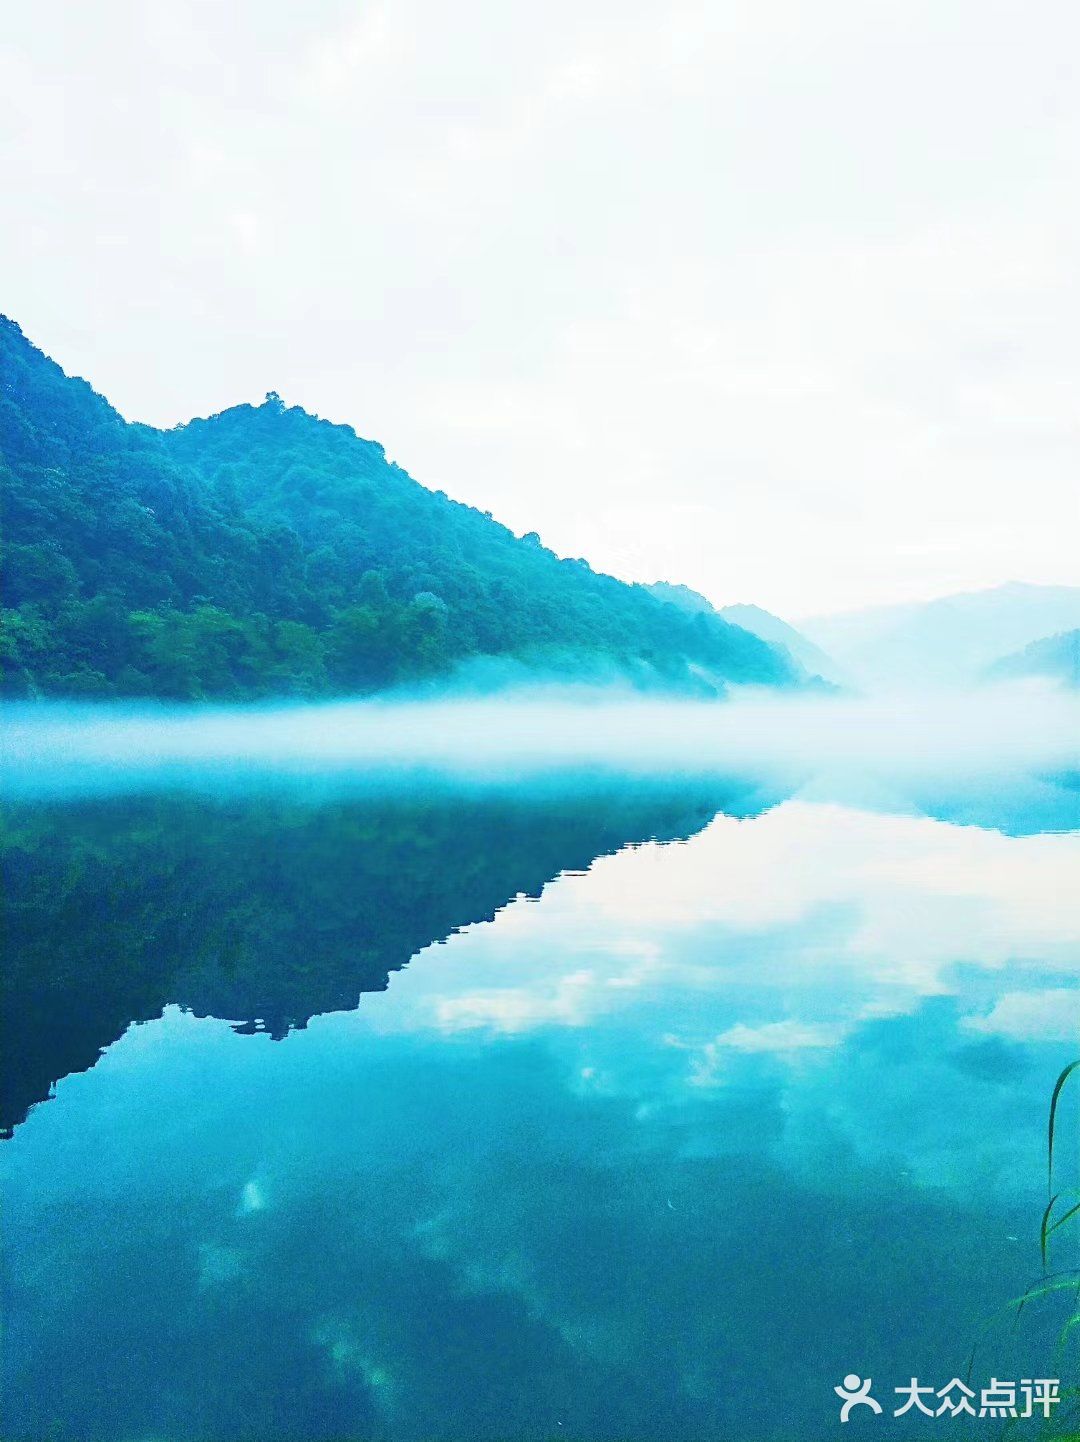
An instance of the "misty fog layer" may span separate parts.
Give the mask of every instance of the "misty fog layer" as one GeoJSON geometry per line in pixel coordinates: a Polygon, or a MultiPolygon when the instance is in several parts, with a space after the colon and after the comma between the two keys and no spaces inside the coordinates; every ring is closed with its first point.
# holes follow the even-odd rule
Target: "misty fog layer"
{"type": "Polygon", "coordinates": [[[22,795],[131,790],[163,784],[210,786],[261,778],[316,776],[390,787],[420,778],[476,785],[505,785],[567,771],[627,773],[660,776],[753,773],[804,786],[818,780],[860,777],[867,786],[892,779],[1062,773],[1080,769],[1080,696],[1048,684],[1016,683],[961,692],[915,692],[880,698],[807,697],[748,690],[723,703],[630,698],[614,690],[559,688],[525,691],[491,700],[371,701],[271,708],[173,708],[39,703],[6,707],[0,751],[0,776],[7,791],[22,795]]]}

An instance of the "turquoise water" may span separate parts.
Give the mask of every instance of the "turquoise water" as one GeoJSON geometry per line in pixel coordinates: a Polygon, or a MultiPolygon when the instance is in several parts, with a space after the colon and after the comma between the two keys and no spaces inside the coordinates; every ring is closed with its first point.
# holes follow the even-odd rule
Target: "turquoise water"
{"type": "MultiPolygon", "coordinates": [[[[974,1342],[973,1388],[997,1378],[1075,1377],[1075,1359],[1053,1354],[1068,1301],[1027,1308],[1018,1326],[983,1324],[1038,1274],[1047,1106],[1055,1076],[1077,1052],[1080,833],[1060,829],[1077,793],[1054,781],[868,806],[736,780],[670,784],[573,778],[524,792],[350,793],[309,780],[211,798],[193,790],[10,806],[5,865],[9,918],[2,1166],[6,1263],[4,1439],[581,1439],[814,1439],[851,1435],[1000,1436],[999,1421],[892,1416],[897,1385],[965,1377],[974,1342]],[[883,1416],[861,1409],[842,1427],[834,1387],[850,1372],[871,1379],[883,1416]]],[[[1065,1096],[1058,1161],[1066,1181],[1078,1178],[1074,1099],[1065,1096]]],[[[1065,1229],[1056,1264],[1079,1260],[1065,1229]]]]}

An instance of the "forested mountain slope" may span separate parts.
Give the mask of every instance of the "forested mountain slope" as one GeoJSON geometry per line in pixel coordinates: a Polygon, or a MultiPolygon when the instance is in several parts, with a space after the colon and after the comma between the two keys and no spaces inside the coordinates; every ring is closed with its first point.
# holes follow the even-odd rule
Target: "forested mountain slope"
{"type": "Polygon", "coordinates": [[[561,675],[625,675],[637,684],[709,691],[728,681],[784,686],[797,680],[789,659],[760,639],[711,615],[697,616],[543,547],[536,535],[518,538],[488,515],[427,490],[387,460],[381,446],[269,396],[261,407],[242,405],[166,432],[127,422],[83,380],[72,378],[28,342],[17,325],[0,317],[0,484],[3,490],[4,670],[7,693],[238,699],[359,693],[446,676],[472,657],[499,657],[561,675]]]}

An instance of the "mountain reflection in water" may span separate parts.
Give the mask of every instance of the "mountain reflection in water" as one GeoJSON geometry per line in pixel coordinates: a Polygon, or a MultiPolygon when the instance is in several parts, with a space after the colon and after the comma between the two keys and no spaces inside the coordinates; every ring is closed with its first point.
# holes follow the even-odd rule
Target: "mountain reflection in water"
{"type": "MultiPolygon", "coordinates": [[[[159,794],[10,805],[5,850],[9,958],[4,999],[5,1240],[10,1264],[4,1438],[364,1439],[815,1439],[841,1435],[834,1384],[854,1369],[888,1405],[875,1430],[898,1436],[891,1389],[915,1375],[939,1387],[963,1371],[981,1324],[1037,1270],[1047,1086],[1076,1049],[1079,906],[1072,898],[1080,836],[1070,832],[1071,778],[1026,778],[859,804],[815,786],[792,798],[752,780],[563,782],[552,777],[527,793],[352,794],[298,782],[217,797],[159,794]]],[[[1049,1307],[981,1341],[974,1377],[1050,1375],[1059,1316],[1049,1307]]]]}
{"type": "Polygon", "coordinates": [[[672,787],[627,782],[620,786],[538,789],[523,799],[437,790],[427,796],[321,797],[292,787],[213,799],[184,793],[10,807],[3,855],[9,962],[4,975],[2,1123],[7,1132],[60,1076],[85,1068],[134,1021],[149,1020],[171,1001],[198,1015],[231,1019],[240,1031],[266,1031],[278,1039],[319,1013],[352,1009],[364,992],[378,991],[419,951],[469,924],[488,920],[517,896],[535,898],[559,871],[587,869],[596,857],[642,841],[685,838],[705,825],[721,807],[738,816],[759,810],[774,797],[745,781],[672,787]]]}

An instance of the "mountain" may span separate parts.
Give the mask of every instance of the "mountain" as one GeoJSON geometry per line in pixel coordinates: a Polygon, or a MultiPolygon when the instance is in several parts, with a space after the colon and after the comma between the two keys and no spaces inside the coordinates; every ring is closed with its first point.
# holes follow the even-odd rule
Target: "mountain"
{"type": "Polygon", "coordinates": [[[1041,677],[1058,680],[1072,687],[1080,687],[1080,628],[1045,637],[1031,643],[1021,650],[999,659],[988,668],[986,674],[991,679],[1022,677],[1041,677]]]}
{"type": "Polygon", "coordinates": [[[662,581],[648,584],[646,589],[657,598],[675,606],[689,615],[718,615],[716,609],[708,599],[700,593],[683,584],[662,581]]]}
{"type": "Polygon", "coordinates": [[[977,679],[994,661],[1039,639],[1080,626],[1080,587],[1051,586],[1010,583],[990,589],[947,596],[930,602],[872,608],[864,611],[808,619],[800,623],[801,630],[859,682],[878,684],[946,684],[977,679]]]}
{"type": "Polygon", "coordinates": [[[666,582],[651,583],[648,588],[656,597],[678,607],[690,615],[703,614],[719,618],[757,637],[772,646],[785,650],[808,675],[819,677],[833,683],[844,684],[840,670],[826,653],[786,622],[764,609],[752,604],[734,604],[717,608],[704,596],[685,585],[666,582]]]}
{"type": "Polygon", "coordinates": [[[717,614],[723,619],[746,630],[772,645],[783,647],[808,673],[837,684],[845,684],[842,670],[825,651],[788,623],[767,610],[751,604],[733,604],[719,608],[717,614]]]}
{"type": "Polygon", "coordinates": [[[717,693],[727,681],[787,686],[798,679],[785,655],[713,615],[696,615],[545,548],[535,534],[519,538],[485,514],[423,487],[387,459],[381,446],[269,395],[261,406],[242,405],[169,431],[129,423],[83,380],[68,376],[26,339],[14,322],[0,318],[0,484],[3,490],[4,666],[8,693],[242,699],[262,696],[356,694],[443,678],[474,657],[493,657],[564,676],[621,676],[639,684],[717,693]]]}

